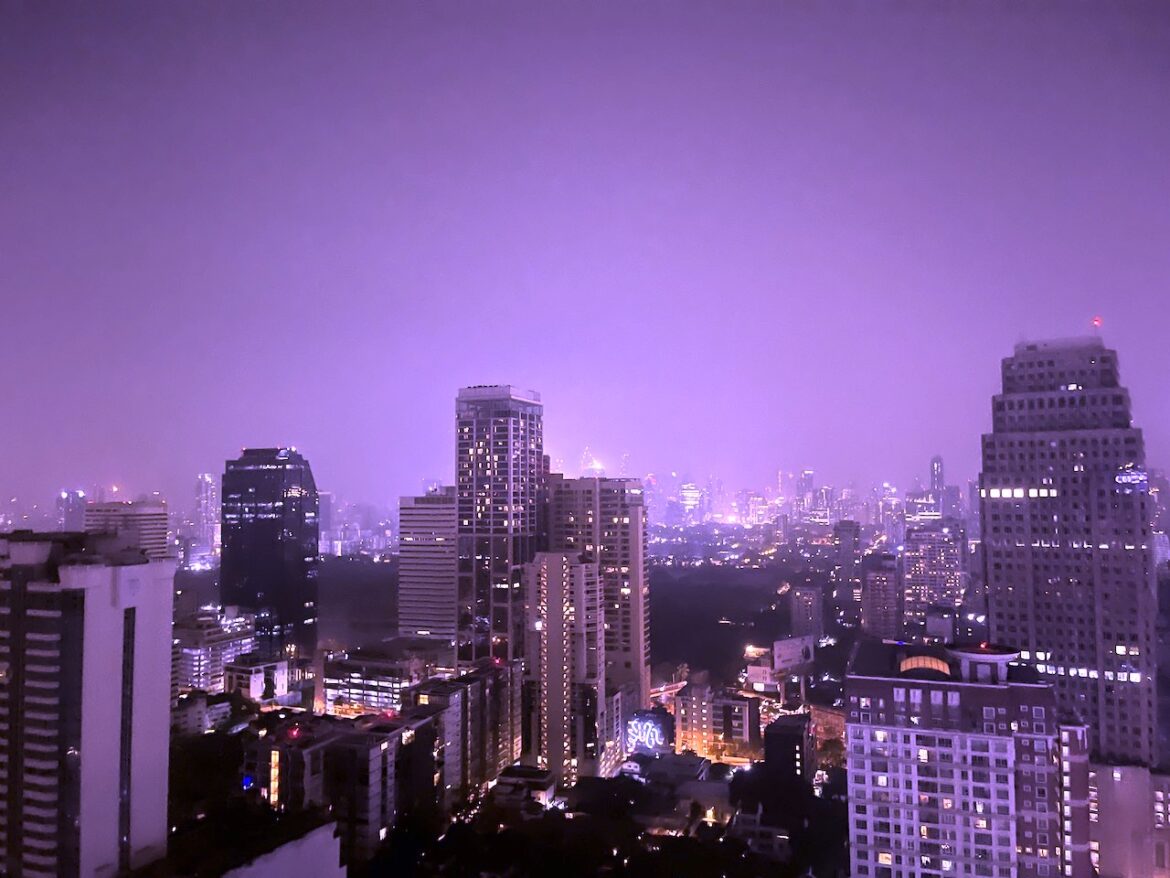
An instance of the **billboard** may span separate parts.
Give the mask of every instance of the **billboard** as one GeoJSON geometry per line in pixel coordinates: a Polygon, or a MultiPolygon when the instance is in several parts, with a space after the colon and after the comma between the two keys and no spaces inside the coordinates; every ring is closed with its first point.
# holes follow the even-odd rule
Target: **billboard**
{"type": "Polygon", "coordinates": [[[627,753],[644,752],[655,753],[673,750],[673,740],[674,736],[673,717],[665,711],[651,710],[649,711],[636,711],[627,721],[625,733],[625,748],[627,753]]]}
{"type": "Polygon", "coordinates": [[[792,637],[775,641],[773,645],[773,671],[779,675],[785,675],[799,672],[809,667],[814,659],[817,637],[809,636],[792,637]]]}

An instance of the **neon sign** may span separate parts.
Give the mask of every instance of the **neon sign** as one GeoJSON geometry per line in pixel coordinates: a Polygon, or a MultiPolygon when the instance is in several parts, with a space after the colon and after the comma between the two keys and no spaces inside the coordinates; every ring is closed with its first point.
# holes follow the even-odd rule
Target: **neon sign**
{"type": "Polygon", "coordinates": [[[627,722],[626,741],[626,748],[629,753],[638,749],[659,750],[665,748],[666,742],[660,723],[652,719],[632,718],[627,722]]]}

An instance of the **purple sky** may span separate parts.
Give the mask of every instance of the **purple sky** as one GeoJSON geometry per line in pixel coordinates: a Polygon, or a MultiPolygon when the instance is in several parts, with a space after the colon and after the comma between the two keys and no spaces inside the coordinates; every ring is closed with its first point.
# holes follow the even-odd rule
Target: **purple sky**
{"type": "Polygon", "coordinates": [[[0,492],[39,498],[63,486],[116,482],[189,503],[193,473],[216,470],[243,444],[294,443],[309,456],[321,487],[379,503],[453,471],[453,395],[460,384],[510,382],[543,392],[549,452],[575,466],[586,443],[611,467],[628,451],[633,472],[673,468],[723,476],[728,488],[772,484],[776,467],[814,467],[836,482],[924,477],[929,456],[941,451],[954,478],[973,475],[1001,360],[1022,337],[1079,334],[1101,313],[1155,465],[1170,466],[1170,5],[1110,3],[476,3],[265,3],[96,5],[48,15],[40,3],[8,3],[0,14],[0,310],[6,378],[0,430],[0,492]]]}

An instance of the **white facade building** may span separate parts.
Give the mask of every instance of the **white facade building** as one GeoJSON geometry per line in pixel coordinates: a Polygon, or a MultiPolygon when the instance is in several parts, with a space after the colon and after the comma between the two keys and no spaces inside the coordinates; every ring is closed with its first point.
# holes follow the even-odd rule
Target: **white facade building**
{"type": "Polygon", "coordinates": [[[457,622],[457,529],[455,487],[443,487],[437,491],[420,496],[401,497],[399,507],[400,547],[399,564],[399,635],[429,637],[454,642],[457,622]]]}
{"type": "Polygon", "coordinates": [[[0,752],[0,785],[8,792],[0,801],[0,858],[6,874],[26,876],[113,876],[150,863],[166,854],[173,561],[145,561],[140,552],[111,537],[79,534],[25,534],[0,536],[0,752]]]}
{"type": "Polygon", "coordinates": [[[166,501],[160,500],[138,500],[133,501],[95,502],[87,504],[84,510],[84,527],[86,532],[115,534],[139,548],[152,560],[167,558],[172,556],[168,540],[168,514],[166,501]]]}

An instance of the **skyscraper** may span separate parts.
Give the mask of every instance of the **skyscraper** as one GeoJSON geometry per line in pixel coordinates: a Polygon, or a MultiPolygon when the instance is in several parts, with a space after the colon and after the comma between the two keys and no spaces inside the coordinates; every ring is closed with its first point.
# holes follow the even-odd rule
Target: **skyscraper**
{"type": "Polygon", "coordinates": [[[1156,580],[1150,550],[1150,512],[1142,433],[1132,425],[1129,395],[1119,380],[1117,355],[1097,338],[1020,344],[1002,364],[1003,391],[993,398],[993,430],[983,436],[980,490],[982,537],[992,639],[1017,646],[1055,686],[1061,704],[1080,712],[1091,727],[1093,751],[1101,758],[1150,763],[1155,755],[1155,660],[1156,580]]]}
{"type": "Polygon", "coordinates": [[[0,710],[0,751],[0,871],[10,876],[84,876],[124,874],[166,855],[171,666],[172,560],[150,560],[118,535],[17,533],[0,536],[0,710]]]}
{"type": "Polygon", "coordinates": [[[538,765],[551,771],[561,784],[572,785],[579,776],[594,776],[605,772],[607,761],[616,761],[616,755],[608,752],[605,730],[605,642],[600,589],[596,563],[582,563],[574,553],[540,552],[524,569],[524,581],[528,596],[529,612],[526,672],[532,693],[532,708],[529,712],[531,751],[538,765]]]}
{"type": "Polygon", "coordinates": [[[824,634],[824,618],[823,609],[824,597],[821,587],[812,583],[804,585],[794,584],[789,587],[788,595],[791,623],[791,637],[810,636],[820,639],[824,634]]]}
{"type": "Polygon", "coordinates": [[[456,634],[457,606],[457,529],[455,488],[451,485],[421,496],[400,498],[399,511],[400,540],[398,630],[401,635],[431,637],[454,643],[456,634]]]}
{"type": "Polygon", "coordinates": [[[256,610],[257,643],[266,653],[295,652],[308,657],[315,653],[317,636],[318,497],[309,462],[293,448],[244,449],[240,458],[226,462],[222,486],[222,550],[220,580],[222,603],[256,610]]]}
{"type": "Polygon", "coordinates": [[[217,551],[220,545],[221,515],[219,493],[219,481],[212,473],[201,473],[196,477],[195,492],[195,506],[194,535],[196,543],[210,553],[217,551]]]}
{"type": "Polygon", "coordinates": [[[458,660],[462,665],[488,655],[510,660],[524,654],[524,597],[518,570],[535,556],[539,541],[539,506],[545,468],[543,451],[542,410],[538,393],[505,386],[470,386],[459,390],[456,402],[456,475],[458,551],[458,660]]]}
{"type": "Polygon", "coordinates": [[[641,483],[633,479],[593,478],[569,479],[553,473],[548,482],[549,512],[549,550],[557,552],[573,553],[583,561],[597,563],[602,592],[606,664],[606,684],[611,688],[632,685],[636,706],[645,708],[649,703],[649,590],[646,567],[646,518],[641,483]]]}
{"type": "Polygon", "coordinates": [[[157,560],[173,556],[168,541],[168,513],[166,501],[156,499],[152,500],[95,502],[88,503],[84,510],[84,527],[87,532],[117,534],[138,548],[150,559],[157,560]]]}
{"type": "Polygon", "coordinates": [[[930,491],[936,498],[940,499],[946,484],[945,479],[943,458],[939,455],[935,455],[930,462],[930,491]]]}

